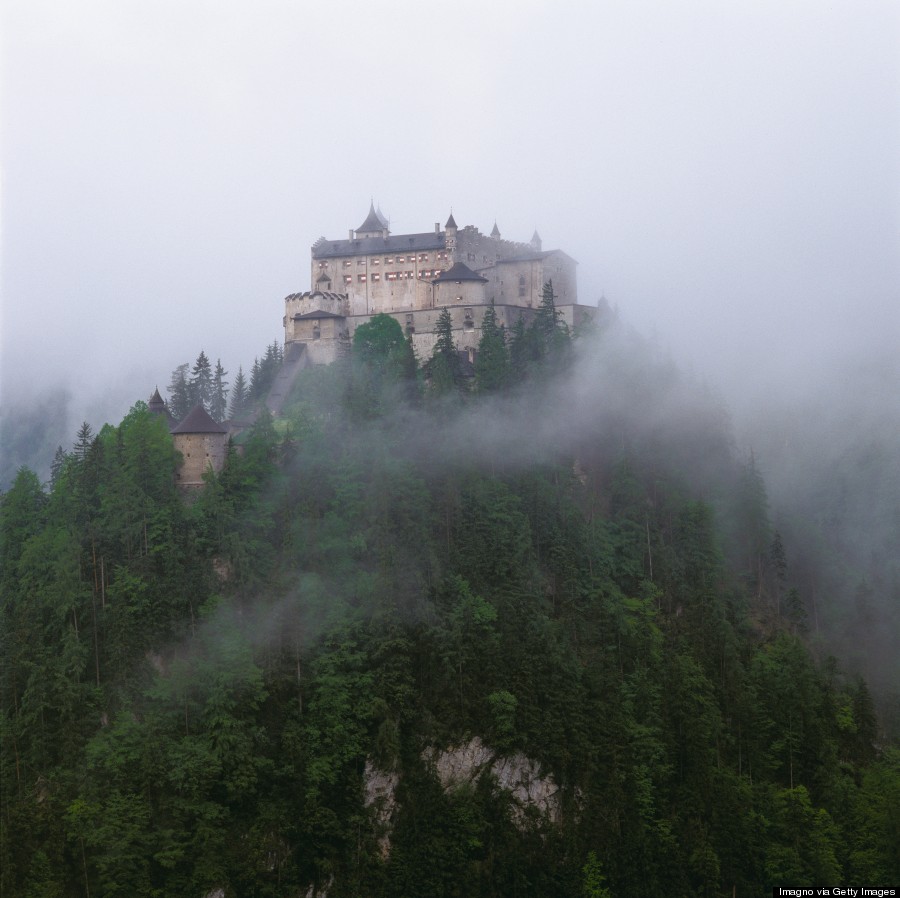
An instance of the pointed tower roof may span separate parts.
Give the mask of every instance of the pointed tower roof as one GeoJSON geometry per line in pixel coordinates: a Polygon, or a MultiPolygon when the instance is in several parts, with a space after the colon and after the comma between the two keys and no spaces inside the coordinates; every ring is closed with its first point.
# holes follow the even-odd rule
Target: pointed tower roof
{"type": "Polygon", "coordinates": [[[450,215],[445,225],[445,228],[450,229],[457,229],[457,225],[455,221],[454,217],[451,210],[450,215]]]}
{"type": "Polygon", "coordinates": [[[389,222],[387,218],[383,213],[380,207],[380,202],[376,207],[376,215],[381,222],[383,227],[386,229],[389,228],[389,222]]]}
{"type": "Polygon", "coordinates": [[[167,408],[166,405],[160,394],[157,386],[148,403],[148,408],[151,412],[158,413],[166,412],[167,408]]]}
{"type": "Polygon", "coordinates": [[[371,200],[369,213],[361,226],[355,230],[359,233],[381,232],[386,226],[385,222],[376,210],[374,204],[371,200]]]}
{"type": "Polygon", "coordinates": [[[193,408],[179,424],[171,429],[171,434],[227,433],[227,428],[215,421],[206,411],[200,403],[193,408]]]}
{"type": "Polygon", "coordinates": [[[502,235],[498,227],[496,220],[495,220],[492,231],[491,230],[490,237],[498,238],[502,235]]]}
{"type": "Polygon", "coordinates": [[[536,229],[531,239],[530,244],[535,250],[540,251],[542,245],[542,241],[540,236],[536,229]]]}
{"type": "Polygon", "coordinates": [[[454,282],[468,281],[487,282],[487,279],[479,275],[462,262],[456,262],[452,267],[442,272],[437,278],[433,279],[432,283],[436,283],[448,281],[456,281],[454,282]]]}

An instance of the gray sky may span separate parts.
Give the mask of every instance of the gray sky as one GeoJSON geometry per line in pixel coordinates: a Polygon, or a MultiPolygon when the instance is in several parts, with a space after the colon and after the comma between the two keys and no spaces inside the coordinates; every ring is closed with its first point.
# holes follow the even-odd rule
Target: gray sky
{"type": "Polygon", "coordinates": [[[428,230],[452,210],[458,222],[489,230],[496,218],[505,238],[527,240],[536,226],[548,247],[561,247],[578,260],[580,301],[593,304],[602,292],[629,320],[714,383],[733,401],[825,385],[833,363],[845,371],[870,354],[900,345],[900,4],[886,0],[693,2],[571,2],[270,2],[5,0],[2,21],[2,402],[21,401],[59,380],[69,383],[78,422],[102,395],[112,421],[203,348],[233,373],[282,335],[283,296],[309,287],[309,247],[318,236],[340,237],[361,223],[374,196],[398,232],[428,230]]]}

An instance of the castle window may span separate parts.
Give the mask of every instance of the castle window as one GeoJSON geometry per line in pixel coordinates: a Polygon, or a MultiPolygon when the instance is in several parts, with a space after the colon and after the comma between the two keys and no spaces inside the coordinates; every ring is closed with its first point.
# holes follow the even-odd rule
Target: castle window
{"type": "Polygon", "coordinates": [[[377,266],[381,264],[381,260],[379,259],[374,259],[370,260],[370,265],[375,266],[377,266]]]}
{"type": "Polygon", "coordinates": [[[410,279],[415,277],[415,272],[413,271],[409,271],[405,272],[406,279],[410,279]]]}
{"type": "Polygon", "coordinates": [[[446,260],[448,257],[448,255],[446,251],[442,251],[438,253],[438,258],[442,260],[446,260]]]}
{"type": "Polygon", "coordinates": [[[523,298],[526,294],[526,280],[524,275],[519,275],[519,296],[523,298]]]}
{"type": "Polygon", "coordinates": [[[318,263],[318,268],[321,270],[327,268],[327,262],[323,261],[322,261],[318,263]]]}
{"type": "Polygon", "coordinates": [[[342,265],[343,268],[347,268],[351,267],[351,263],[352,264],[350,260],[343,260],[342,265]]]}
{"type": "Polygon", "coordinates": [[[362,259],[357,261],[357,267],[365,267],[366,263],[366,259],[362,259]]]}
{"type": "Polygon", "coordinates": [[[381,275],[378,273],[373,273],[371,277],[372,281],[376,282],[381,280],[381,275]]]}
{"type": "Polygon", "coordinates": [[[365,274],[359,274],[357,277],[358,282],[361,283],[365,283],[367,278],[365,274]]]}
{"type": "Polygon", "coordinates": [[[428,260],[428,254],[426,253],[423,253],[419,254],[418,259],[421,262],[427,262],[428,260]]]}
{"type": "Polygon", "coordinates": [[[387,264],[391,264],[395,261],[393,257],[385,257],[385,263],[387,264]]]}
{"type": "Polygon", "coordinates": [[[348,284],[352,283],[352,276],[350,275],[344,275],[343,278],[344,284],[348,284]]]}
{"type": "Polygon", "coordinates": [[[400,264],[405,263],[406,259],[405,256],[397,256],[396,259],[397,263],[400,264]]]}
{"type": "Polygon", "coordinates": [[[476,254],[474,253],[468,253],[467,256],[467,261],[475,261],[476,259],[476,254]]]}
{"type": "Polygon", "coordinates": [[[314,341],[320,339],[321,333],[320,327],[317,323],[313,328],[312,333],[312,337],[314,341]]]}
{"type": "Polygon", "coordinates": [[[397,272],[386,272],[386,279],[390,281],[397,280],[399,273],[397,272]]]}

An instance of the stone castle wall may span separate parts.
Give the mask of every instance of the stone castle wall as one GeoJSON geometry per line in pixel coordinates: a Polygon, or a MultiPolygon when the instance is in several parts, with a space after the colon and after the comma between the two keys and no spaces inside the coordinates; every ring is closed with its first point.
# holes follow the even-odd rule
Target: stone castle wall
{"type": "Polygon", "coordinates": [[[174,448],[182,454],[183,460],[177,474],[177,486],[187,488],[203,486],[203,476],[209,468],[218,473],[224,467],[227,435],[223,433],[210,433],[206,434],[173,434],[174,448]]]}

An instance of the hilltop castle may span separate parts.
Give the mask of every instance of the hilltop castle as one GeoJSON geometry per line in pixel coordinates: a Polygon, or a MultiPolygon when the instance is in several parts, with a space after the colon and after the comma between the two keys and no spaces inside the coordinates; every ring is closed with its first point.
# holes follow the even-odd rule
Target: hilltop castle
{"type": "Polygon", "coordinates": [[[528,323],[539,305],[544,284],[552,280],[558,312],[570,327],[579,324],[591,310],[577,303],[575,260],[559,249],[543,250],[537,231],[528,244],[503,239],[496,224],[487,236],[471,225],[459,228],[451,213],[443,228],[436,222],[433,231],[398,235],[392,234],[387,221],[373,203],[364,222],[345,239],[331,240],[321,237],[311,248],[310,290],[285,297],[285,358],[312,364],[327,364],[349,349],[354,330],[377,313],[388,313],[401,324],[421,359],[432,354],[437,317],[444,308],[450,308],[457,347],[473,356],[478,345],[484,309],[494,301],[498,322],[510,329],[521,316],[528,323]]]}

